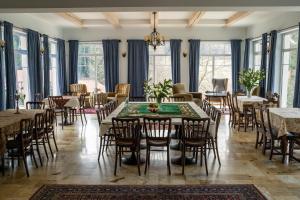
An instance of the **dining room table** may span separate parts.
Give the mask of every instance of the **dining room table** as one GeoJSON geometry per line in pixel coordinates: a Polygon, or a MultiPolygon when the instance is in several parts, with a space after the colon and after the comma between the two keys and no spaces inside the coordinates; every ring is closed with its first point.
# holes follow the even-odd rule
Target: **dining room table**
{"type": "Polygon", "coordinates": [[[263,104],[264,101],[268,101],[267,99],[262,97],[256,96],[250,96],[252,97],[244,96],[237,96],[237,105],[239,109],[239,110],[243,112],[244,109],[244,105],[250,105],[259,104],[263,104]]]}
{"type": "Polygon", "coordinates": [[[278,137],[282,137],[283,152],[285,156],[287,153],[288,142],[288,138],[287,137],[289,133],[300,134],[300,108],[269,108],[270,118],[272,127],[274,127],[278,132],[278,137]]]}
{"type": "MultiPolygon", "coordinates": [[[[160,103],[158,112],[153,113],[148,110],[149,103],[145,102],[128,102],[130,103],[123,102],[109,115],[101,122],[100,127],[100,136],[101,136],[112,127],[112,118],[117,117],[139,117],[142,124],[143,122],[142,118],[145,116],[162,116],[171,118],[171,124],[175,126],[176,125],[182,125],[182,117],[205,118],[209,118],[205,111],[202,110],[196,103],[192,102],[160,103]]],[[[137,160],[134,151],[129,157],[123,157],[122,160],[124,164],[137,164],[137,160]]],[[[209,130],[210,134],[214,135],[216,126],[215,127],[215,122],[211,120],[209,130]]],[[[182,156],[179,157],[175,157],[171,159],[173,164],[182,164],[182,156]]],[[[194,156],[192,157],[186,157],[186,164],[195,164],[196,160],[194,156]]]]}
{"type": "Polygon", "coordinates": [[[227,100],[226,102],[227,94],[226,92],[212,92],[208,91],[204,93],[205,96],[208,102],[211,103],[211,100],[214,99],[220,99],[222,103],[223,104],[219,104],[222,105],[222,111],[223,113],[226,108],[227,100]]]}
{"type": "Polygon", "coordinates": [[[29,119],[27,118],[34,120],[36,114],[45,112],[45,110],[35,109],[30,109],[28,110],[24,109],[20,109],[18,114],[15,109],[7,109],[9,110],[0,111],[0,155],[3,155],[6,151],[6,141],[7,137],[12,137],[19,133],[20,125],[20,121],[23,119],[29,119]]]}
{"type": "MultiPolygon", "coordinates": [[[[62,96],[62,99],[55,99],[54,102],[56,105],[58,109],[63,109],[64,113],[64,126],[71,125],[73,124],[68,121],[69,111],[70,108],[78,108],[80,107],[80,103],[79,98],[78,96],[62,96]]],[[[50,99],[47,98],[43,99],[43,103],[44,102],[46,107],[49,107],[49,100],[50,99]]]]}

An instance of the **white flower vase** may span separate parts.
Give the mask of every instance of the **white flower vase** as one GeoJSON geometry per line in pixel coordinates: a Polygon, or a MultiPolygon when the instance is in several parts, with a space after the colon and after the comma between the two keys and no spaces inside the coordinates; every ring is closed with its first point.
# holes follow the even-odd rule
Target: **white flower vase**
{"type": "Polygon", "coordinates": [[[250,90],[248,89],[246,89],[246,94],[248,98],[251,98],[252,96],[252,94],[254,90],[256,87],[251,88],[250,90]]]}

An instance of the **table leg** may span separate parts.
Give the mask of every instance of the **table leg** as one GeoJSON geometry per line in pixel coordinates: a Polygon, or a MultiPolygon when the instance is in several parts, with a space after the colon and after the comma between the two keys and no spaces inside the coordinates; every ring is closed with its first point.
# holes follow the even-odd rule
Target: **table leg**
{"type": "Polygon", "coordinates": [[[282,141],[282,151],[283,155],[282,159],[282,163],[284,163],[286,158],[288,144],[288,140],[286,134],[284,137],[283,135],[281,139],[282,141]]]}

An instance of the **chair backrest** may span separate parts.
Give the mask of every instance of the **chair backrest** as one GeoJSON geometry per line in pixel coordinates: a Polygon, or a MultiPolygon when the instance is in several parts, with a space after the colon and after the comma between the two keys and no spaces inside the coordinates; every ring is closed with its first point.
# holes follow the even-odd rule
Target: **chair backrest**
{"type": "Polygon", "coordinates": [[[238,111],[239,111],[238,103],[237,98],[238,96],[242,96],[241,95],[235,94],[233,95],[232,96],[232,102],[233,110],[238,111]]]}
{"type": "Polygon", "coordinates": [[[207,140],[210,122],[210,118],[182,118],[182,141],[184,144],[186,140],[201,141],[205,141],[207,140]]]}
{"type": "Polygon", "coordinates": [[[184,102],[185,100],[185,98],[181,96],[176,97],[178,96],[170,96],[169,98],[168,96],[169,102],[184,102]]]}
{"type": "Polygon", "coordinates": [[[130,101],[137,102],[145,102],[146,101],[146,97],[144,96],[130,96],[129,99],[130,101]]]}
{"type": "Polygon", "coordinates": [[[139,118],[112,118],[113,129],[115,137],[116,143],[117,144],[122,141],[128,141],[132,143],[133,144],[138,145],[140,144],[141,136],[141,127],[139,118]]]}
{"type": "Polygon", "coordinates": [[[229,91],[228,93],[227,91],[227,96],[226,97],[228,106],[231,112],[235,111],[233,109],[232,96],[229,91]]]}
{"type": "Polygon", "coordinates": [[[34,101],[38,102],[41,101],[42,101],[42,97],[41,93],[35,93],[34,96],[34,101]]]}
{"type": "Polygon", "coordinates": [[[168,142],[170,138],[171,126],[171,118],[167,117],[144,117],[143,121],[144,123],[144,129],[146,133],[146,139],[168,139],[168,142]]]}
{"type": "Polygon", "coordinates": [[[45,107],[45,102],[37,101],[29,101],[27,102],[26,103],[26,109],[44,109],[45,107]]]}
{"type": "Polygon", "coordinates": [[[57,106],[56,107],[56,102],[54,101],[58,101],[64,98],[62,97],[64,96],[48,96],[49,106],[51,108],[56,108],[57,106]]]}
{"type": "Polygon", "coordinates": [[[55,121],[55,114],[53,109],[49,108],[50,109],[47,109],[44,117],[45,123],[46,128],[52,127],[55,121]]]}
{"type": "Polygon", "coordinates": [[[80,108],[84,108],[85,107],[86,97],[88,95],[84,94],[80,94],[79,99],[79,104],[80,108]]]}
{"type": "Polygon", "coordinates": [[[106,118],[107,115],[106,114],[105,108],[103,107],[100,108],[96,110],[97,118],[99,126],[100,126],[102,121],[106,118]]]}
{"type": "Polygon", "coordinates": [[[34,122],[34,126],[33,128],[36,139],[40,133],[44,132],[45,124],[45,116],[44,118],[45,114],[43,113],[38,113],[35,115],[34,122]]]}
{"type": "Polygon", "coordinates": [[[175,84],[174,84],[172,88],[173,94],[178,94],[187,93],[185,89],[185,85],[182,83],[177,83],[175,84]]]}
{"type": "Polygon", "coordinates": [[[255,103],[253,107],[254,113],[254,121],[257,128],[262,128],[263,131],[265,131],[265,120],[264,118],[265,106],[261,104],[257,103],[256,104],[255,103]]]}
{"type": "Polygon", "coordinates": [[[221,112],[221,111],[214,106],[211,106],[210,115],[211,121],[212,119],[215,123],[215,138],[217,138],[218,134],[218,130],[221,118],[222,113],[221,112]]]}
{"type": "Polygon", "coordinates": [[[28,151],[30,146],[32,145],[33,133],[32,129],[32,125],[33,123],[31,119],[22,119],[20,122],[20,127],[19,132],[17,138],[18,138],[18,142],[22,151],[28,151]]]}
{"type": "Polygon", "coordinates": [[[259,96],[260,92],[260,86],[258,86],[253,90],[252,95],[257,96],[259,96]]]}
{"type": "Polygon", "coordinates": [[[213,78],[212,80],[213,90],[215,92],[227,92],[228,80],[228,78],[221,79],[217,79],[213,78]]]}
{"type": "Polygon", "coordinates": [[[210,115],[210,110],[211,106],[209,102],[207,100],[203,100],[202,105],[203,103],[203,110],[208,114],[206,115],[210,115]]]}
{"type": "Polygon", "coordinates": [[[83,94],[87,93],[87,88],[86,84],[70,84],[69,89],[72,96],[80,96],[78,95],[83,94]]]}
{"type": "Polygon", "coordinates": [[[130,90],[130,84],[124,83],[120,83],[116,85],[115,88],[115,93],[118,94],[122,94],[128,96],[129,96],[130,90]]]}
{"type": "Polygon", "coordinates": [[[280,107],[280,95],[277,93],[272,93],[268,92],[266,96],[267,100],[268,98],[268,103],[276,105],[276,107],[280,107]]]}

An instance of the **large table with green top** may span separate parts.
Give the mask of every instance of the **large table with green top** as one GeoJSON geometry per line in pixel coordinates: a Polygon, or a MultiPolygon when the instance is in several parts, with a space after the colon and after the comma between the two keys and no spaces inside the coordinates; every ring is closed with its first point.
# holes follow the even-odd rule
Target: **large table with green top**
{"type": "MultiPolygon", "coordinates": [[[[170,117],[172,125],[181,125],[182,121],[182,117],[205,118],[210,118],[198,105],[193,102],[185,102],[167,103],[163,103],[159,105],[159,112],[153,113],[148,110],[149,103],[145,102],[130,102],[127,104],[123,102],[109,115],[101,122],[100,129],[100,137],[108,130],[112,127],[112,118],[117,117],[137,117],[142,118],[146,116],[159,116],[170,117]]],[[[211,123],[209,129],[210,134],[214,136],[215,134],[215,123],[211,119],[211,123]]],[[[132,161],[136,159],[134,153],[133,153],[130,158],[131,161],[125,163],[130,164],[137,163],[132,161]]],[[[181,163],[181,159],[176,159],[179,163],[171,161],[172,163],[179,164],[181,163]]],[[[187,163],[191,162],[189,159],[187,163]]],[[[141,119],[141,123],[143,122],[141,119]]]]}

